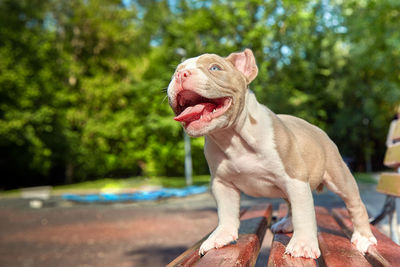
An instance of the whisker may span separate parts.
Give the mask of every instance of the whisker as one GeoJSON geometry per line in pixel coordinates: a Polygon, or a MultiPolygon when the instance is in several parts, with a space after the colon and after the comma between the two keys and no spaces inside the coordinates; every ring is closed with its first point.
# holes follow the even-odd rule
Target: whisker
{"type": "Polygon", "coordinates": [[[161,92],[166,93],[167,93],[167,89],[169,88],[166,87],[164,88],[163,89],[162,87],[161,92]]]}
{"type": "Polygon", "coordinates": [[[168,95],[165,95],[165,96],[162,101],[161,104],[163,104],[166,99],[167,99],[168,95]]]}

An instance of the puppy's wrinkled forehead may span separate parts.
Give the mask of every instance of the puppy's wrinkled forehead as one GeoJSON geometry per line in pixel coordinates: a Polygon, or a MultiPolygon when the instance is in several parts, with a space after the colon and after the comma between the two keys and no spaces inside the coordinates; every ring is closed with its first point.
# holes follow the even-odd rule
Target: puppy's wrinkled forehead
{"type": "Polygon", "coordinates": [[[234,65],[228,61],[224,58],[215,54],[203,54],[203,55],[193,58],[188,59],[186,60],[178,66],[176,70],[177,72],[182,70],[189,69],[199,68],[202,69],[207,69],[211,67],[212,65],[216,64],[222,67],[226,68],[230,67],[230,68],[234,65]]]}

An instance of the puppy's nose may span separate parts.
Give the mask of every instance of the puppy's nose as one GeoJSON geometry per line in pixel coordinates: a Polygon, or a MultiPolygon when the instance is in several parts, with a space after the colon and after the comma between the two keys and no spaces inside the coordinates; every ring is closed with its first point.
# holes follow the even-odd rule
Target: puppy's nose
{"type": "Polygon", "coordinates": [[[183,70],[181,71],[180,71],[176,74],[176,78],[181,82],[184,82],[191,74],[192,73],[188,70],[183,70]]]}

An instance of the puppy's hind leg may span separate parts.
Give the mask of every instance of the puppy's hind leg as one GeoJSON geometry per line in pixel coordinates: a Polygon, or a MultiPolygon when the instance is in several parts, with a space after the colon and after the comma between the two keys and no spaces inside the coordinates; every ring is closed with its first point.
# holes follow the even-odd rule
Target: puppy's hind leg
{"type": "Polygon", "coordinates": [[[328,170],[328,174],[324,180],[324,183],[328,189],[339,195],[343,200],[350,214],[354,229],[352,236],[351,241],[357,248],[360,252],[364,253],[367,252],[369,246],[377,244],[377,240],[372,234],[368,219],[368,215],[365,207],[361,200],[359,191],[355,180],[345,163],[341,159],[337,164],[333,164],[332,168],[328,170]]]}
{"type": "Polygon", "coordinates": [[[288,206],[288,211],[285,217],[284,217],[277,222],[272,225],[271,228],[271,229],[273,233],[289,233],[293,232],[292,215],[290,202],[286,199],[285,200],[288,206]]]}

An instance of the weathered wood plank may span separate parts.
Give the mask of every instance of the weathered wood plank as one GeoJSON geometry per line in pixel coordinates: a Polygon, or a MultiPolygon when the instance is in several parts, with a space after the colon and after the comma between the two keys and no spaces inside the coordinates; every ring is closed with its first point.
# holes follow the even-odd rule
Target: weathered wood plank
{"type": "MultiPolygon", "coordinates": [[[[369,248],[368,253],[363,256],[350,242],[350,238],[353,231],[353,226],[346,210],[342,209],[334,209],[330,213],[326,208],[320,207],[316,207],[316,214],[318,229],[318,239],[321,252],[321,257],[316,260],[301,258],[295,258],[285,254],[286,246],[290,240],[292,234],[275,234],[268,261],[268,266],[343,266],[347,265],[360,267],[369,266],[400,266],[400,247],[372,226],[372,230],[375,236],[378,240],[378,245],[369,248]]],[[[270,222],[271,218],[272,206],[269,204],[264,204],[250,209],[242,213],[241,220],[241,227],[239,233],[239,238],[237,242],[219,249],[215,249],[208,252],[204,257],[200,258],[198,251],[200,246],[207,236],[168,265],[169,266],[254,266],[256,261],[265,231],[270,222]]],[[[279,218],[283,217],[287,211],[286,205],[281,205],[278,214],[279,218]]]]}
{"type": "Polygon", "coordinates": [[[320,262],[324,262],[323,266],[336,267],[343,267],[345,262],[347,266],[354,266],[361,267],[372,266],[357,249],[352,244],[339,225],[325,207],[316,207],[316,214],[318,229],[318,239],[321,252],[320,262]]]}
{"type": "Polygon", "coordinates": [[[391,195],[398,197],[400,197],[400,173],[381,173],[379,181],[376,190],[381,193],[391,195]]]}
{"type": "Polygon", "coordinates": [[[303,258],[293,257],[285,253],[285,249],[291,238],[293,234],[286,234],[278,233],[275,234],[268,262],[268,267],[274,267],[297,266],[313,267],[317,266],[316,260],[303,258]]]}
{"type": "Polygon", "coordinates": [[[272,204],[266,203],[252,207],[241,214],[241,223],[239,231],[239,239],[235,244],[231,244],[219,249],[215,249],[211,250],[202,257],[199,256],[199,248],[207,236],[182,254],[167,266],[169,267],[176,266],[254,266],[258,255],[261,244],[267,228],[271,221],[272,209],[272,204]]]}
{"type": "MultiPolygon", "coordinates": [[[[316,260],[301,258],[295,258],[284,253],[287,245],[291,238],[292,234],[275,234],[268,264],[269,267],[276,266],[335,266],[342,267],[343,263],[350,264],[354,266],[366,267],[371,265],[355,247],[353,247],[351,243],[333,217],[329,213],[327,209],[320,207],[316,207],[316,216],[318,227],[318,239],[321,252],[321,257],[316,260]]],[[[278,213],[278,217],[283,217],[286,212],[286,207],[281,205],[280,209],[278,213]]]]}
{"type": "MultiPolygon", "coordinates": [[[[273,267],[296,266],[302,266],[313,267],[317,266],[317,262],[313,259],[299,258],[293,257],[285,253],[286,247],[292,237],[292,233],[275,233],[273,241],[271,248],[270,254],[268,262],[268,267],[273,267]]],[[[287,204],[281,204],[278,211],[277,217],[280,219],[286,215],[287,211],[287,204]]]]}
{"type": "Polygon", "coordinates": [[[391,168],[396,168],[400,167],[400,143],[399,143],[388,147],[388,148],[385,155],[384,161],[384,165],[391,168]]]}
{"type": "Polygon", "coordinates": [[[261,245],[259,239],[256,234],[243,234],[239,236],[238,241],[234,244],[218,249],[211,250],[199,260],[195,266],[198,267],[221,266],[231,267],[232,266],[254,266],[257,259],[258,253],[261,245]]]}
{"type": "MultiPolygon", "coordinates": [[[[377,246],[369,247],[367,254],[365,256],[368,261],[374,266],[400,266],[400,247],[396,244],[389,238],[380,232],[378,229],[371,225],[372,231],[378,241],[377,246]]],[[[339,223],[344,227],[346,235],[350,238],[353,231],[353,226],[347,210],[341,209],[333,209],[332,213],[339,223]]]]}
{"type": "Polygon", "coordinates": [[[276,267],[295,266],[299,266],[311,267],[318,266],[316,261],[312,259],[300,258],[296,258],[289,255],[285,253],[286,247],[292,237],[292,234],[283,234],[279,233],[274,235],[274,239],[272,243],[272,246],[268,261],[268,267],[276,267]]]}

